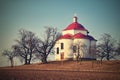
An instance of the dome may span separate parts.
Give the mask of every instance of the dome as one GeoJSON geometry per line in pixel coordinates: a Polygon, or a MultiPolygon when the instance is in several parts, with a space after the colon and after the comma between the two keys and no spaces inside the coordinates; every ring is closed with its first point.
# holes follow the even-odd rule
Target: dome
{"type": "Polygon", "coordinates": [[[67,26],[67,28],[63,30],[82,30],[87,31],[87,29],[85,29],[83,25],[79,24],[77,21],[77,17],[75,15],[73,18],[73,23],[67,26]]]}
{"type": "Polygon", "coordinates": [[[57,39],[72,39],[72,35],[70,34],[66,34],[61,36],[57,39]]]}
{"type": "Polygon", "coordinates": [[[63,35],[58,38],[58,40],[61,39],[84,39],[95,40],[96,41],[93,37],[89,35],[85,35],[81,33],[78,33],[74,35],[68,34],[63,35]]]}
{"type": "Polygon", "coordinates": [[[78,33],[76,34],[72,37],[77,38],[85,38],[83,39],[87,38],[87,36],[81,33],[78,33]]]}
{"type": "Polygon", "coordinates": [[[74,35],[73,38],[76,39],[78,38],[83,39],[95,40],[92,36],[88,35],[85,35],[81,33],[78,33],[74,35]]]}
{"type": "Polygon", "coordinates": [[[74,22],[71,24],[65,29],[63,30],[82,30],[87,31],[82,25],[77,22],[74,22]]]}

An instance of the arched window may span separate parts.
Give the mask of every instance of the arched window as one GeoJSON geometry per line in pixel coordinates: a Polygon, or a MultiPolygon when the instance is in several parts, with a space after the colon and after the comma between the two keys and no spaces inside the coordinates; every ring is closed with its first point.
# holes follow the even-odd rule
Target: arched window
{"type": "Polygon", "coordinates": [[[59,48],[58,46],[56,50],[57,54],[59,54],[59,48]]]}
{"type": "Polygon", "coordinates": [[[76,53],[77,47],[75,46],[73,46],[73,53],[76,53]]]}
{"type": "Polygon", "coordinates": [[[64,49],[64,43],[61,43],[61,49],[64,49]]]}

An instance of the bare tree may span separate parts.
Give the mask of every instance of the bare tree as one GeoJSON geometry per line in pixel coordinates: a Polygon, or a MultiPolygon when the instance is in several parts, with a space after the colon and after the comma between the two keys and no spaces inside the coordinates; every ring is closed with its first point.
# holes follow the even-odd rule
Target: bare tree
{"type": "Polygon", "coordinates": [[[99,59],[100,57],[100,62],[102,65],[102,61],[103,59],[106,55],[106,53],[104,51],[104,46],[99,44],[97,47],[96,54],[99,59]]]}
{"type": "Polygon", "coordinates": [[[89,49],[89,53],[92,61],[91,60],[92,64],[92,68],[94,68],[94,63],[96,60],[96,45],[90,45],[89,49]]]}
{"type": "Polygon", "coordinates": [[[106,57],[107,60],[111,60],[109,59],[114,58],[115,54],[114,40],[113,39],[110,34],[105,34],[107,33],[103,34],[101,38],[100,37],[100,42],[97,48],[99,51],[98,52],[99,58],[100,56],[102,60],[104,56],[105,57],[106,57]]]}
{"type": "Polygon", "coordinates": [[[86,48],[87,46],[79,41],[78,42],[73,44],[72,47],[73,45],[73,53],[75,53],[77,63],[79,61],[82,61],[82,57],[86,50],[86,48]],[[81,54],[81,52],[82,52],[82,53],[81,54]]]}
{"type": "Polygon", "coordinates": [[[14,50],[18,55],[19,56],[23,58],[24,60],[24,64],[30,64],[33,54],[34,52],[35,54],[35,48],[38,42],[38,39],[33,32],[22,29],[20,30],[19,31],[20,39],[15,41],[18,43],[15,45],[13,45],[14,49],[14,50]]]}
{"type": "Polygon", "coordinates": [[[117,55],[120,55],[120,39],[117,44],[117,48],[116,49],[117,55]]]}
{"type": "Polygon", "coordinates": [[[47,58],[50,53],[53,53],[53,48],[55,44],[56,40],[58,37],[58,33],[56,28],[48,27],[45,28],[44,37],[41,37],[39,41],[39,45],[38,43],[36,49],[39,54],[39,56],[37,53],[38,58],[40,56],[43,63],[47,63],[47,58]]]}
{"type": "Polygon", "coordinates": [[[13,59],[16,55],[14,51],[4,50],[2,54],[3,56],[7,56],[10,61],[11,65],[12,68],[14,65],[14,60],[13,59]]]}

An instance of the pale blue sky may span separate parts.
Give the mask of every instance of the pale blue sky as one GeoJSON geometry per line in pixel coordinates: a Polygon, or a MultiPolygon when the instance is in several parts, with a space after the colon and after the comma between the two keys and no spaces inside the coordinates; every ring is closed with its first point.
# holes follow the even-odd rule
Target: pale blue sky
{"type": "Polygon", "coordinates": [[[0,54],[3,49],[8,49],[13,44],[15,39],[18,39],[18,31],[21,27],[22,28],[32,31],[38,35],[36,36],[40,36],[41,32],[42,32],[44,27],[47,26],[51,26],[56,27],[61,31],[71,23],[72,23],[72,19],[75,12],[76,13],[78,17],[78,22],[82,24],[85,28],[89,30],[90,34],[91,35],[95,37],[97,39],[99,38],[101,34],[106,33],[110,33],[114,38],[119,39],[120,37],[119,30],[120,32],[120,0],[0,0],[0,54]]]}

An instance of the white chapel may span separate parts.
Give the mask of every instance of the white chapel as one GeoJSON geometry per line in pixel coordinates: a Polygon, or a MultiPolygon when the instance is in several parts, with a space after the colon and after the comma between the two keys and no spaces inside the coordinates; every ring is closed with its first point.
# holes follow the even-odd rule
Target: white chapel
{"type": "Polygon", "coordinates": [[[76,59],[76,55],[78,55],[79,54],[81,58],[86,59],[96,59],[95,51],[96,49],[96,42],[97,40],[91,36],[90,36],[88,31],[84,26],[77,22],[77,18],[78,20],[77,16],[74,16],[73,18],[73,22],[69,25],[62,31],[62,35],[56,40],[56,43],[54,47],[55,51],[55,59],[56,61],[65,60],[69,60],[73,59],[72,60],[76,59]]]}

